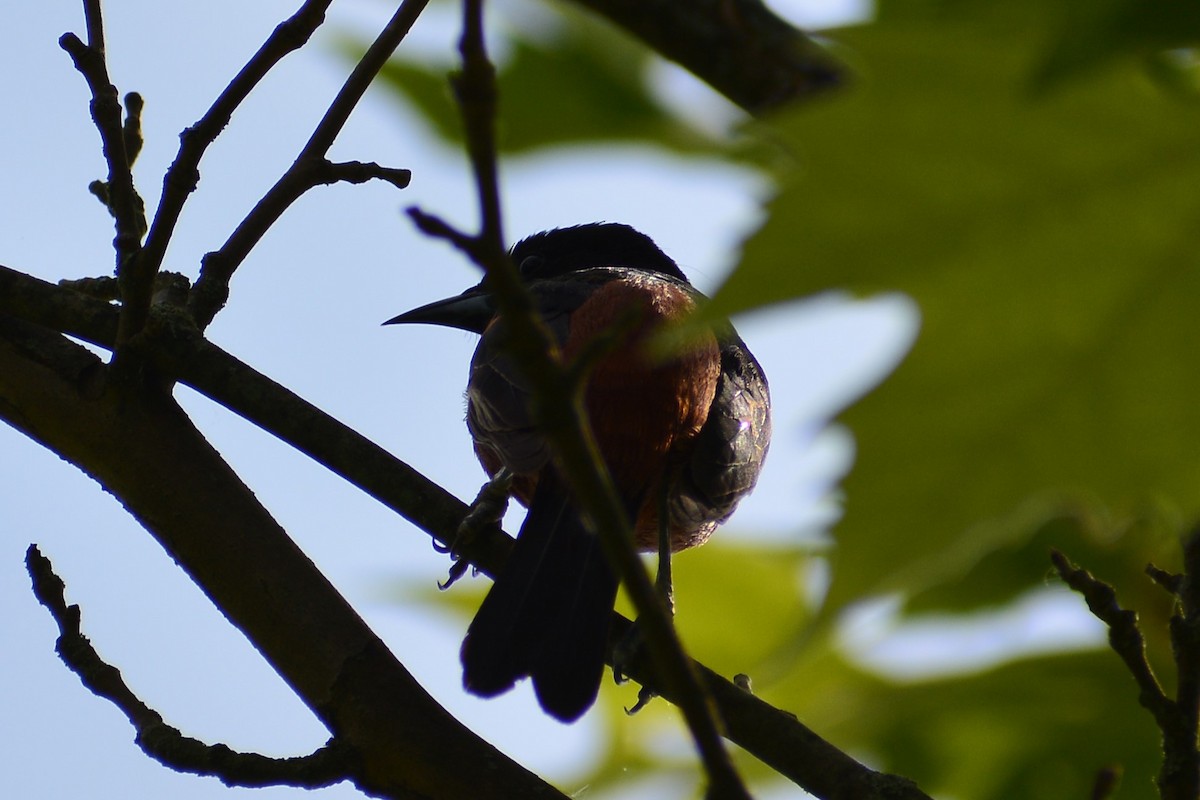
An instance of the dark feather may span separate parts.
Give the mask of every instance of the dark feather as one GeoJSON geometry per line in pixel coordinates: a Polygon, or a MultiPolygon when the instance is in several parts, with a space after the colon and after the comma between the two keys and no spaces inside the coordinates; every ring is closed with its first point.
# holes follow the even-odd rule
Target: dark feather
{"type": "Polygon", "coordinates": [[[546,712],[563,721],[574,721],[595,701],[603,671],[605,642],[618,583],[595,536],[584,527],[555,469],[544,470],[510,558],[470,625],[461,653],[466,690],[482,696],[492,696],[508,690],[519,679],[531,674],[539,701],[546,712]]]}

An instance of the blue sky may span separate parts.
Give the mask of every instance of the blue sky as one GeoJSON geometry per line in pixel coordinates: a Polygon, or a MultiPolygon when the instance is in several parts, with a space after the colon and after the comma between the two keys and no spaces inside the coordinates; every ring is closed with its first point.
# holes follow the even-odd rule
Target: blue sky
{"type": "MultiPolygon", "coordinates": [[[[113,499],[76,469],[7,427],[0,427],[0,708],[0,766],[13,797],[173,797],[177,800],[250,796],[211,780],[177,775],[150,761],[132,743],[132,730],[117,709],[89,694],[55,657],[53,622],[30,594],[22,560],[27,544],[37,541],[83,609],[85,632],[142,697],[190,736],[275,755],[304,754],[328,735],[255,652],[113,499]]],[[[476,207],[464,158],[434,142],[423,125],[382,91],[370,92],[330,155],[414,168],[413,184],[403,193],[382,184],[320,188],[298,202],[253,252],[233,281],[231,302],[208,333],[215,342],[371,438],[466,500],[483,480],[462,422],[462,388],[474,337],[448,329],[380,328],[378,323],[407,308],[460,291],[478,276],[447,247],[417,234],[399,211],[412,203],[469,227],[476,207]]],[[[447,569],[426,537],[316,464],[183,387],[176,394],[200,427],[278,519],[404,662],[453,713],[531,768],[558,782],[578,774],[599,722],[592,716],[568,728],[542,716],[526,688],[485,703],[459,689],[457,651],[464,620],[408,612],[390,593],[397,580],[430,587],[447,569]]],[[[10,124],[0,127],[1,264],[52,280],[110,272],[112,223],[85,186],[105,172],[83,82],[56,43],[62,32],[84,30],[78,3],[8,3],[0,11],[0,51],[9,67],[1,84],[10,124]]],[[[822,424],[896,359],[915,327],[904,302],[891,297],[859,305],[831,297],[740,319],[737,325],[771,375],[777,430],[764,480],[723,535],[793,541],[837,512],[826,493],[852,459],[849,437],[822,424]]],[[[703,290],[715,287],[733,262],[735,245],[759,220],[759,202],[771,188],[759,176],[728,166],[630,147],[556,152],[506,163],[502,177],[509,239],[547,228],[601,219],[626,222],[651,234],[703,290]]],[[[106,5],[110,70],[120,89],[144,94],[146,145],[135,172],[151,208],[182,129],[194,122],[259,43],[298,2],[179,4],[113,0],[106,5]]],[[[386,4],[360,1],[336,5],[325,33],[267,77],[205,158],[200,189],[189,203],[166,266],[194,277],[201,254],[216,248],[297,153],[348,69],[332,50],[332,32],[368,31],[390,12],[386,4]]],[[[440,49],[457,34],[444,17],[420,21],[414,34],[423,48],[440,49]]],[[[669,74],[662,84],[706,107],[720,107],[685,78],[669,74]]],[[[293,790],[256,790],[255,799],[289,796],[293,790]]],[[[316,796],[359,797],[341,785],[316,796]]],[[[842,5],[837,14],[863,13],[861,7],[842,5]]]]}

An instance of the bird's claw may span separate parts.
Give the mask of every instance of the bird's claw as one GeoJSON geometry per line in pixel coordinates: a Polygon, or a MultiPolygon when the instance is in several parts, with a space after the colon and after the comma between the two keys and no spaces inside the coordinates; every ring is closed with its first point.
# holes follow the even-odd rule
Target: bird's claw
{"type": "Polygon", "coordinates": [[[642,686],[638,694],[637,702],[631,707],[625,709],[625,713],[630,716],[633,716],[646,706],[652,700],[659,695],[654,690],[647,686],[642,686]]]}
{"type": "Polygon", "coordinates": [[[470,565],[463,555],[471,549],[471,544],[482,529],[492,525],[498,525],[507,509],[513,479],[512,472],[502,467],[481,489],[457,529],[452,544],[445,545],[435,541],[433,546],[436,552],[450,555],[453,561],[446,581],[437,583],[440,590],[448,589],[466,573],[470,565]]]}
{"type": "MultiPolygon", "coordinates": [[[[624,669],[625,665],[631,663],[640,656],[644,643],[644,637],[638,624],[634,623],[615,645],[613,653],[613,675],[615,683],[619,685],[627,682],[629,678],[624,669]]],[[[631,716],[637,713],[659,694],[648,685],[643,684],[639,691],[636,703],[631,707],[625,709],[626,713],[631,716]]]]}
{"type": "Polygon", "coordinates": [[[467,572],[470,565],[468,561],[460,558],[454,561],[449,569],[447,580],[437,582],[439,590],[444,591],[448,589],[460,579],[467,572]]]}

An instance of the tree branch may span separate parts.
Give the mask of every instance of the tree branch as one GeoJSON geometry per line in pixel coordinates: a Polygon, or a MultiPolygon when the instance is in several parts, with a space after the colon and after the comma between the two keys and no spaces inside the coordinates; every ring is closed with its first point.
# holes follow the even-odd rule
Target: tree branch
{"type": "Polygon", "coordinates": [[[85,0],[84,5],[89,42],[86,46],[74,33],[66,33],[59,40],[60,45],[70,56],[77,70],[84,76],[92,96],[90,107],[92,117],[101,137],[103,155],[108,167],[108,176],[105,182],[105,199],[115,224],[116,269],[124,300],[119,341],[125,341],[139,330],[149,307],[149,281],[138,272],[136,265],[141,246],[141,240],[147,229],[144,205],[134,186],[131,168],[132,161],[126,147],[126,136],[117,89],[111,82],[107,68],[102,19],[99,0],[85,0]]]}
{"type": "Polygon", "coordinates": [[[327,162],[323,163],[324,173],[316,178],[322,184],[327,185],[339,182],[345,182],[358,185],[373,180],[381,180],[399,189],[407,188],[411,180],[411,170],[400,168],[385,167],[373,162],[327,162]]]}
{"type": "MultiPolygon", "coordinates": [[[[390,20],[354,68],[293,164],[242,221],[219,250],[206,254],[188,308],[200,329],[205,329],[228,299],[229,280],[252,249],[275,222],[304,192],[326,181],[329,165],[326,154],[372,81],[407,34],[429,0],[404,0],[390,20]]],[[[398,185],[399,171],[391,170],[392,185],[398,185]]]]}
{"type": "Polygon", "coordinates": [[[229,123],[233,113],[271,69],[287,55],[303,47],[324,20],[326,11],[333,0],[307,0],[292,16],[278,25],[264,43],[233,79],[200,120],[182,132],[180,148],[175,159],[164,176],[163,191],[140,260],[139,269],[150,275],[156,274],[161,267],[170,240],[183,208],[199,181],[199,164],[205,152],[229,123]]]}
{"type": "MultiPolygon", "coordinates": [[[[445,546],[453,544],[457,528],[468,509],[465,504],[366,438],[199,336],[182,333],[179,327],[162,326],[158,337],[148,343],[158,355],[151,360],[165,375],[179,380],[313,458],[420,527],[445,546]]],[[[832,800],[929,800],[905,779],[872,771],[818,736],[787,712],[775,708],[696,662],[694,667],[700,672],[726,725],[728,739],[816,796],[832,800]]],[[[111,349],[117,326],[114,306],[0,266],[0,314],[7,313],[111,349]]],[[[514,541],[502,532],[483,528],[464,555],[486,575],[498,575],[514,541]]],[[[622,665],[627,675],[642,684],[656,685],[667,700],[678,705],[682,697],[655,679],[655,670],[645,657],[622,665]]],[[[614,611],[612,636],[622,637],[633,623],[614,611]]],[[[0,402],[0,417],[7,416],[0,402]]]]}
{"type": "Polygon", "coordinates": [[[462,67],[461,72],[451,77],[451,82],[464,124],[466,146],[473,168],[480,211],[480,232],[478,238],[483,253],[503,258],[505,250],[497,166],[495,128],[498,97],[495,69],[487,54],[483,26],[483,0],[463,0],[463,29],[459,45],[462,67]]]}
{"type": "Polygon", "coordinates": [[[1136,613],[1122,608],[1117,601],[1113,587],[1097,579],[1084,569],[1076,567],[1061,552],[1054,550],[1051,554],[1052,563],[1063,580],[1071,588],[1083,596],[1091,612],[1109,627],[1109,645],[1122,659],[1138,685],[1141,705],[1151,712],[1160,725],[1164,725],[1172,711],[1168,700],[1146,657],[1144,640],[1138,627],[1136,613]]]}
{"type": "Polygon", "coordinates": [[[684,67],[749,113],[761,115],[840,86],[846,79],[845,70],[827,51],[756,0],[573,0],[640,39],[653,50],[684,67]]]}
{"type": "Polygon", "coordinates": [[[1194,800],[1200,792],[1200,752],[1197,747],[1197,709],[1200,678],[1195,672],[1200,664],[1200,564],[1200,527],[1184,540],[1184,576],[1172,576],[1152,566],[1148,568],[1151,578],[1176,594],[1178,605],[1170,621],[1171,637],[1178,674],[1177,698],[1171,699],[1163,691],[1146,657],[1144,637],[1138,627],[1136,612],[1120,608],[1112,587],[1094,577],[1084,569],[1077,568],[1060,552],[1052,551],[1051,560],[1065,582],[1084,597],[1092,613],[1109,627],[1109,645],[1122,659],[1139,687],[1139,702],[1153,715],[1162,735],[1164,758],[1157,782],[1162,800],[1194,800]]]}
{"type": "Polygon", "coordinates": [[[63,661],[94,694],[109,700],[123,712],[137,731],[136,742],[149,757],[176,771],[219,778],[226,786],[258,787],[283,785],[311,789],[320,788],[353,778],[349,761],[350,751],[334,740],[307,756],[291,758],[272,758],[252,753],[239,753],[222,744],[210,745],[182,735],[178,729],[164,723],[160,714],[149,707],[129,689],[118,669],[103,661],[81,630],[81,613],[78,605],[67,606],[64,598],[65,586],[36,545],[30,545],[25,557],[35,596],[49,611],[61,632],[55,648],[63,661]]]}
{"type": "Polygon", "coordinates": [[[290,539],[156,382],[104,381],[105,368],[92,354],[59,335],[6,316],[0,316],[0,417],[87,472],[126,506],[234,625],[242,631],[339,741],[354,752],[354,783],[368,793],[391,798],[461,798],[562,797],[551,786],[507,758],[451,717],[415,680],[290,539]]]}

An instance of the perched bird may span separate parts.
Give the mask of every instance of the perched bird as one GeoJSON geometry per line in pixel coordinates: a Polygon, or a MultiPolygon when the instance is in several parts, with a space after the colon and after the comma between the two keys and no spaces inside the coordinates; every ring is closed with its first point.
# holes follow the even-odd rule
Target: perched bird
{"type": "MultiPolygon", "coordinates": [[[[658,550],[660,534],[669,537],[669,550],[676,551],[703,543],[754,486],[767,451],[771,431],[769,389],[761,367],[727,322],[667,358],[648,353],[647,342],[661,327],[686,317],[701,297],[674,262],[645,235],[624,224],[596,223],[538,233],[515,244],[510,253],[545,325],[569,362],[597,338],[624,324],[624,334],[589,367],[582,402],[599,449],[631,521],[639,550],[658,550]]],[[[490,476],[504,469],[513,476],[512,493],[529,509],[511,556],[470,624],[461,652],[466,689],[481,696],[496,696],[530,675],[541,706],[558,720],[573,721],[594,703],[602,675],[608,629],[618,583],[596,537],[578,511],[530,408],[528,383],[504,346],[504,326],[483,283],[455,297],[426,305],[384,323],[429,323],[455,327],[482,334],[472,360],[466,393],[467,423],[477,456],[490,476]]]]}

